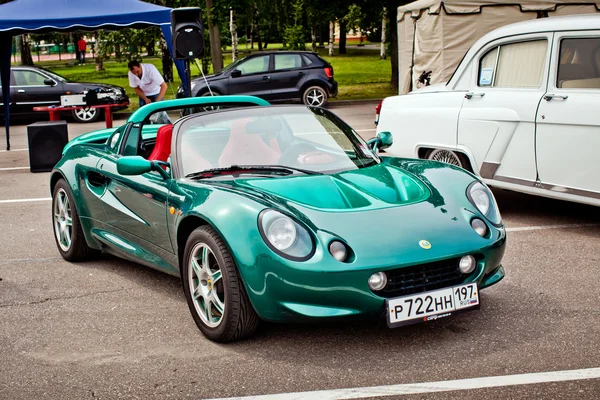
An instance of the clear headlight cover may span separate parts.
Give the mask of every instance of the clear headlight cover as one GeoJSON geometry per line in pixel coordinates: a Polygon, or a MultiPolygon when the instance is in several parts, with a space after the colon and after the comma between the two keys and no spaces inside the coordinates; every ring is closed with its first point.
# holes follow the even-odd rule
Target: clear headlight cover
{"type": "Polygon", "coordinates": [[[500,213],[497,204],[493,195],[489,188],[481,182],[475,180],[469,187],[467,191],[467,196],[472,204],[494,225],[500,225],[502,221],[500,213]]]}
{"type": "Polygon", "coordinates": [[[311,257],[314,251],[314,244],[310,235],[306,229],[289,217],[275,210],[264,210],[259,217],[259,230],[263,239],[266,243],[273,251],[286,258],[297,261],[302,261],[311,257]]]}

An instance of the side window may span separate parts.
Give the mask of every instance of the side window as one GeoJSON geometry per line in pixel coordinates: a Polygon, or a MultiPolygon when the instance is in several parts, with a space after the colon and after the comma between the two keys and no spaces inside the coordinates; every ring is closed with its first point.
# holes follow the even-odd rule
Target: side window
{"type": "Polygon", "coordinates": [[[300,55],[296,54],[276,54],[274,57],[275,65],[274,70],[285,70],[298,68],[302,68],[302,59],[300,55]]]}
{"type": "Polygon", "coordinates": [[[514,43],[498,46],[491,50],[482,57],[480,61],[478,79],[478,85],[483,87],[526,88],[539,88],[542,84],[548,44],[546,40],[531,41],[514,43]]]}
{"type": "Polygon", "coordinates": [[[266,56],[261,56],[255,57],[251,59],[240,64],[240,65],[236,68],[242,72],[242,75],[246,75],[264,72],[267,72],[269,69],[269,55],[264,55],[266,56]]]}
{"type": "Polygon", "coordinates": [[[307,66],[309,66],[314,63],[313,62],[308,56],[304,55],[302,55],[302,59],[304,60],[304,64],[307,66]]]}
{"type": "Polygon", "coordinates": [[[13,71],[15,79],[16,86],[45,86],[44,81],[46,78],[42,75],[36,72],[23,70],[15,70],[13,71]]]}
{"type": "Polygon", "coordinates": [[[563,39],[560,43],[560,48],[559,61],[556,85],[557,88],[599,89],[600,89],[600,38],[576,38],[574,39],[563,39]]]}

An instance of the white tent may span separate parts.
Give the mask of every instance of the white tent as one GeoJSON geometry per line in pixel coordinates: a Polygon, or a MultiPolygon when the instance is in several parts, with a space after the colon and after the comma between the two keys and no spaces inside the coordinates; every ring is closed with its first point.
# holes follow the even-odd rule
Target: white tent
{"type": "Polygon", "coordinates": [[[432,71],[431,84],[445,82],[449,79],[464,55],[473,43],[487,33],[499,27],[512,23],[536,18],[600,12],[600,1],[571,0],[555,1],[546,1],[526,0],[514,3],[495,0],[484,1],[466,0],[419,0],[399,8],[397,13],[399,57],[399,91],[401,95],[417,87],[417,80],[424,71],[432,71]]]}

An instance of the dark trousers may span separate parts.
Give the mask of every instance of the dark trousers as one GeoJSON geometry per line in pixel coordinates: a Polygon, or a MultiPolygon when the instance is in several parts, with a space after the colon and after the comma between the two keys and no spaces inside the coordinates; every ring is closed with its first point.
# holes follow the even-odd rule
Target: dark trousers
{"type": "Polygon", "coordinates": [[[87,52],[83,51],[80,51],[79,54],[79,60],[80,64],[84,64],[85,62],[85,53],[87,52]]]}
{"type": "MultiPolygon", "coordinates": [[[[152,96],[145,96],[151,101],[155,103],[158,95],[154,95],[152,96]]],[[[140,107],[144,106],[147,103],[140,97],[139,99],[140,107]]]]}

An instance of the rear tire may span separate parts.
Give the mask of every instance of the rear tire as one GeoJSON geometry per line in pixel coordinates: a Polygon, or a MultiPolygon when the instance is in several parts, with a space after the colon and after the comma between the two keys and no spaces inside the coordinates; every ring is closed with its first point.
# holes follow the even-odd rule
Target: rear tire
{"type": "Polygon", "coordinates": [[[311,86],[304,91],[302,98],[303,103],[309,106],[322,107],[326,105],[328,100],[328,95],[327,90],[319,86],[311,86]]]}
{"type": "Polygon", "coordinates": [[[259,324],[259,319],[247,295],[244,284],[231,255],[223,239],[210,226],[201,226],[192,232],[187,240],[181,272],[185,296],[192,316],[199,329],[208,339],[218,342],[228,342],[238,340],[253,334],[259,324]]]}
{"type": "Polygon", "coordinates": [[[54,236],[58,250],[63,258],[68,261],[75,262],[87,260],[91,258],[97,252],[88,246],[85,238],[76,207],[74,199],[69,186],[64,179],[60,179],[54,187],[52,199],[52,211],[54,236]]]}

